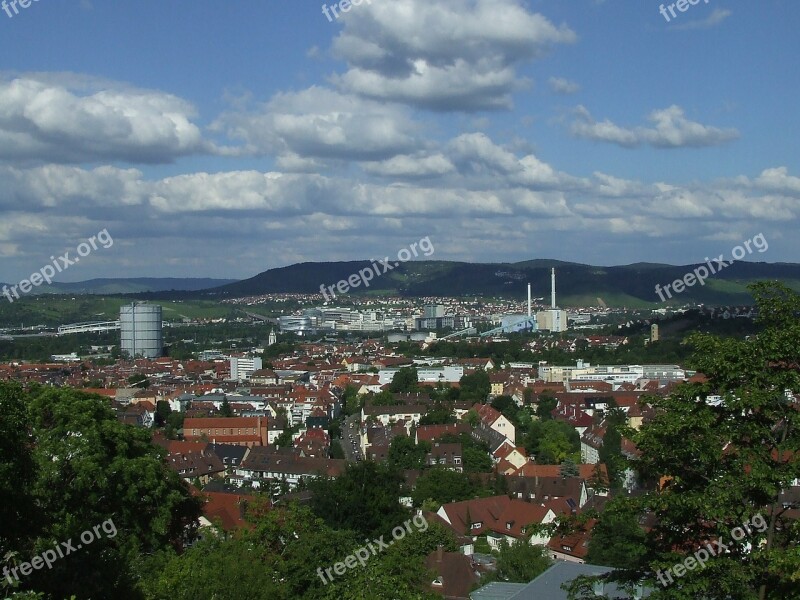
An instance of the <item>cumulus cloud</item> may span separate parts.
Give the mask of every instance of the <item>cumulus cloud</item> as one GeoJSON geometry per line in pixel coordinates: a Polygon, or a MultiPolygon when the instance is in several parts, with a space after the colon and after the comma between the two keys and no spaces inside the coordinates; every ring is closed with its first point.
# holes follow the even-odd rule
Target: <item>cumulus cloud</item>
{"type": "Polygon", "coordinates": [[[484,133],[474,133],[460,135],[447,144],[448,153],[462,176],[472,180],[474,185],[517,186],[542,190],[559,188],[570,189],[582,185],[579,179],[558,171],[532,154],[519,157],[511,151],[496,144],[484,133]]]}
{"type": "Polygon", "coordinates": [[[548,82],[552,91],[557,94],[563,94],[565,95],[577,93],[580,89],[580,85],[564,78],[556,77],[551,77],[548,82]]]}
{"type": "Polygon", "coordinates": [[[735,129],[724,129],[706,125],[687,119],[683,109],[676,105],[651,112],[647,119],[652,123],[652,127],[622,127],[607,119],[599,122],[595,120],[587,109],[581,105],[575,109],[575,118],[569,129],[574,136],[595,141],[611,143],[624,147],[630,148],[646,144],[657,148],[702,147],[720,145],[739,138],[739,132],[735,129]]]}
{"type": "Polygon", "coordinates": [[[119,160],[134,163],[151,164],[173,162],[176,158],[192,154],[214,152],[213,146],[204,140],[199,127],[192,122],[196,112],[188,102],[169,94],[105,84],[82,77],[71,78],[64,74],[57,77],[30,75],[0,78],[0,160],[15,162],[40,162],[73,163],[119,160]]]}
{"type": "Polygon", "coordinates": [[[278,94],[269,101],[249,109],[241,107],[224,113],[211,126],[212,131],[221,131],[230,137],[242,141],[241,153],[270,154],[282,157],[284,167],[295,164],[301,171],[312,165],[319,167],[321,162],[308,163],[309,160],[383,160],[418,149],[420,142],[417,135],[422,126],[413,120],[406,109],[346,95],[324,87],[314,86],[299,92],[278,94]]]}
{"type": "Polygon", "coordinates": [[[417,156],[402,155],[393,157],[389,160],[373,163],[367,163],[363,165],[364,170],[368,173],[384,177],[399,178],[408,178],[412,179],[446,175],[455,171],[455,167],[449,159],[440,153],[431,155],[417,156]]]}
{"type": "Polygon", "coordinates": [[[346,73],[332,76],[332,81],[342,90],[370,98],[397,102],[435,110],[470,110],[507,108],[511,106],[511,93],[529,83],[517,76],[516,69],[519,65],[543,55],[556,45],[576,41],[576,34],[565,25],[557,26],[540,14],[532,13],[518,0],[444,0],[434,3],[424,0],[395,0],[362,5],[341,17],[345,27],[333,44],[333,52],[349,64],[346,73]]]}
{"type": "Polygon", "coordinates": [[[596,172],[588,180],[561,173],[531,154],[519,156],[476,133],[452,139],[440,152],[408,156],[373,164],[383,173],[398,172],[405,183],[384,183],[306,173],[239,171],[213,173],[197,172],[152,180],[136,170],[105,166],[93,170],[55,164],[32,168],[0,167],[0,203],[5,215],[0,228],[0,258],[27,260],[34,269],[43,251],[35,239],[48,239],[47,255],[107,227],[115,238],[115,254],[96,258],[111,261],[114,271],[151,273],[154,263],[204,275],[252,275],[271,266],[309,260],[345,260],[390,252],[424,236],[433,236],[439,259],[489,260],[549,252],[565,239],[580,239],[582,247],[613,243],[642,242],[642,238],[697,241],[731,229],[774,233],[793,226],[800,214],[800,179],[783,167],[767,169],[754,179],[744,177],[689,186],[664,183],[648,184],[596,172]],[[197,239],[202,239],[206,255],[221,254],[220,271],[211,272],[196,252],[197,239]],[[447,171],[442,176],[414,177],[425,171],[447,171]],[[298,231],[313,232],[298,243],[298,231]]]}

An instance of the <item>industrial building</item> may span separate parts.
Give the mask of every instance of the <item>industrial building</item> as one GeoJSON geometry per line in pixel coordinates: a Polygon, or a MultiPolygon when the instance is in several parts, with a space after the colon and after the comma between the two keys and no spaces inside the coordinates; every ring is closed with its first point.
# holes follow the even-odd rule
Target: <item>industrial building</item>
{"type": "Polygon", "coordinates": [[[556,297],[556,276],[554,267],[551,271],[551,308],[537,312],[536,319],[539,330],[544,330],[556,333],[568,330],[568,316],[566,311],[557,308],[556,297]]]}
{"type": "Polygon", "coordinates": [[[133,304],[120,307],[121,353],[131,358],[140,357],[154,359],[163,355],[163,332],[162,309],[160,305],[133,302],[133,304]]]}

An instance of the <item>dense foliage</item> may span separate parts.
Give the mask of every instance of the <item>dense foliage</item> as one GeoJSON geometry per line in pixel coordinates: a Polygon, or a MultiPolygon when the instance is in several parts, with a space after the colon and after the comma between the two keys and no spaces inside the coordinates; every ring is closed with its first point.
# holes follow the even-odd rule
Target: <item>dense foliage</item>
{"type": "MultiPolygon", "coordinates": [[[[800,296],[780,284],[753,285],[763,331],[746,339],[721,338],[705,334],[693,334],[694,364],[706,380],[683,384],[669,397],[649,399],[658,416],[636,432],[627,432],[643,455],[633,463],[644,479],[663,483],[657,490],[619,502],[601,515],[595,544],[608,551],[606,560],[627,568],[622,574],[627,581],[647,583],[654,591],[650,598],[742,600],[798,598],[797,583],[800,578],[799,524],[791,515],[793,503],[781,495],[800,475],[800,417],[795,398],[800,389],[800,296]],[[699,550],[709,546],[714,550],[701,568],[675,569],[699,550]],[[648,519],[650,526],[642,540],[633,523],[648,519]]],[[[594,546],[593,557],[601,551],[594,546]]]]}
{"type": "MultiPolygon", "coordinates": [[[[76,548],[54,562],[49,569],[40,569],[20,578],[20,590],[33,589],[61,598],[74,594],[80,598],[100,597],[139,598],[135,589],[137,560],[143,555],[174,545],[180,546],[191,533],[199,512],[199,502],[191,496],[185,484],[166,466],[159,449],[150,442],[150,431],[121,425],[105,400],[73,390],[34,387],[27,393],[15,384],[0,383],[0,466],[4,496],[0,532],[2,566],[12,569],[61,543],[71,541],[76,548]],[[104,528],[93,531],[94,541],[77,546],[80,536],[103,524],[104,528]]],[[[5,577],[0,586],[9,586],[5,577]]]]}

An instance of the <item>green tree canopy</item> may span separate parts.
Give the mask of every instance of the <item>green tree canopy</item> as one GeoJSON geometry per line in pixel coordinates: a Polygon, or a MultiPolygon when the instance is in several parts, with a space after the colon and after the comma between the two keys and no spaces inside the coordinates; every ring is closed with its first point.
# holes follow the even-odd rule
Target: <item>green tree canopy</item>
{"type": "Polygon", "coordinates": [[[402,367],[396,372],[389,387],[389,391],[393,393],[408,393],[415,392],[419,389],[418,384],[418,373],[415,366],[408,367],[402,367]]]}
{"type": "Polygon", "coordinates": [[[683,384],[668,397],[648,399],[657,415],[637,432],[629,432],[642,455],[633,464],[645,480],[666,482],[661,488],[627,500],[636,515],[653,515],[654,523],[646,538],[646,554],[630,556],[626,577],[631,580],[644,579],[657,590],[650,598],[780,599],[797,597],[797,583],[800,573],[800,554],[797,543],[800,529],[780,495],[800,474],[800,415],[795,398],[800,389],[800,296],[782,285],[762,283],[751,286],[758,308],[761,331],[745,339],[721,338],[707,334],[694,334],[688,339],[695,350],[693,364],[707,380],[683,384]],[[728,549],[708,558],[704,568],[695,568],[669,581],[663,574],[711,540],[722,540],[728,549]]]}
{"type": "Polygon", "coordinates": [[[15,520],[0,523],[5,552],[15,552],[20,560],[27,560],[53,547],[54,542],[73,540],[77,547],[81,534],[103,525],[93,542],[53,563],[51,568],[38,570],[22,580],[22,588],[45,592],[59,598],[75,595],[81,598],[119,597],[137,599],[135,564],[141,555],[159,550],[169,545],[180,545],[191,536],[199,513],[199,501],[190,495],[186,485],[166,465],[160,450],[151,443],[151,433],[147,430],[125,425],[118,421],[106,399],[70,389],[34,388],[26,394],[17,385],[0,383],[0,405],[4,409],[16,404],[16,409],[2,414],[0,432],[13,425],[23,437],[15,453],[8,458],[21,469],[10,481],[25,480],[25,494],[30,497],[29,505],[2,510],[29,510],[23,532],[19,532],[19,515],[7,515],[15,520]],[[7,422],[8,413],[17,421],[7,422]]]}
{"type": "Polygon", "coordinates": [[[435,468],[427,471],[418,478],[412,494],[412,498],[416,506],[421,506],[424,501],[429,499],[435,501],[438,505],[470,499],[478,495],[479,487],[473,483],[467,474],[445,469],[435,468]]]}
{"type": "Polygon", "coordinates": [[[482,369],[477,369],[473,373],[463,376],[460,380],[460,399],[465,400],[475,400],[483,403],[491,391],[491,386],[488,374],[482,369]]]}
{"type": "Polygon", "coordinates": [[[427,453],[431,451],[431,444],[427,442],[423,441],[419,444],[415,444],[413,439],[405,435],[401,435],[394,438],[391,443],[387,458],[389,465],[398,469],[422,469],[425,464],[425,458],[427,453]]]}
{"type": "Polygon", "coordinates": [[[497,563],[497,574],[499,580],[514,583],[527,583],[542,573],[551,566],[552,562],[548,555],[547,548],[543,546],[530,544],[527,539],[518,539],[512,544],[503,544],[500,548],[497,563]]]}
{"type": "Polygon", "coordinates": [[[396,469],[369,461],[348,465],[345,473],[335,479],[327,478],[316,479],[309,483],[309,488],[313,493],[311,504],[314,513],[323,519],[331,528],[352,530],[362,536],[370,536],[384,534],[409,516],[408,511],[400,505],[399,499],[402,495],[403,478],[396,469]]]}

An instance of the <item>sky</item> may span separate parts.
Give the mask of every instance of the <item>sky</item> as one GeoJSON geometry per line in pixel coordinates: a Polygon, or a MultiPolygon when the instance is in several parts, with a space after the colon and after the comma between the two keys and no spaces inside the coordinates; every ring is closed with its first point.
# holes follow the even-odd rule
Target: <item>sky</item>
{"type": "Polygon", "coordinates": [[[696,4],[633,0],[365,0],[347,9],[316,1],[32,0],[27,7],[7,1],[0,6],[0,281],[17,282],[99,233],[114,244],[98,245],[56,276],[58,281],[79,281],[99,277],[249,277],[268,269],[306,261],[364,260],[392,256],[426,237],[435,249],[430,259],[508,263],[545,257],[603,266],[647,262],[682,264],[702,262],[761,234],[769,248],[745,258],[767,262],[799,262],[800,175],[798,89],[800,4],[795,0],[696,0],[696,4]]]}

